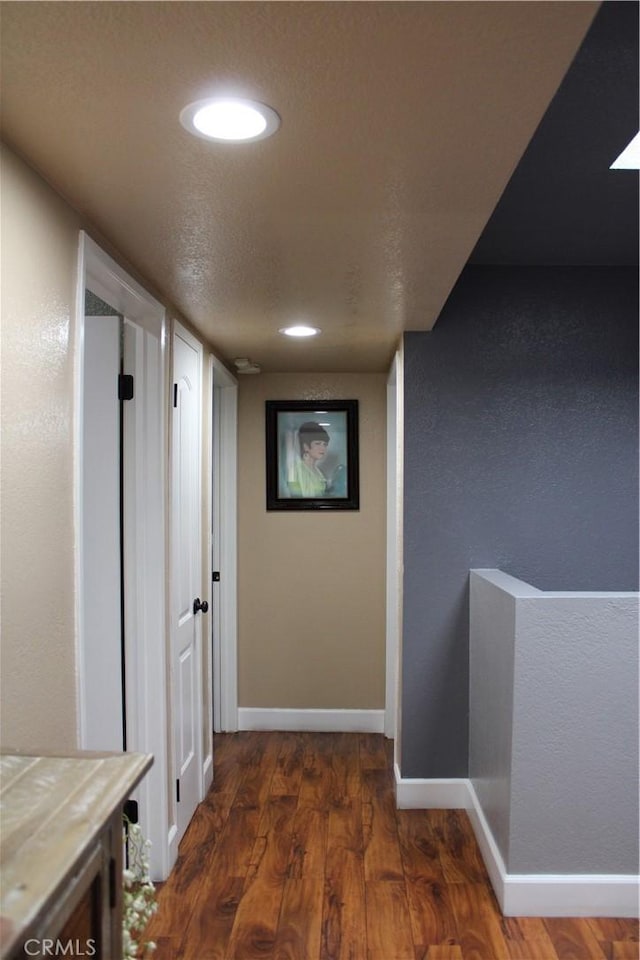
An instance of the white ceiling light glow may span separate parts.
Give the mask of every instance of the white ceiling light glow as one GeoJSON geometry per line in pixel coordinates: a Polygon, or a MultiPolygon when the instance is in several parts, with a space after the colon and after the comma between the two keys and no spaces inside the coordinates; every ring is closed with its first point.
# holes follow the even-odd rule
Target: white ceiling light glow
{"type": "Polygon", "coordinates": [[[640,169],[640,131],[611,165],[610,169],[631,169],[636,170],[640,169]]]}
{"type": "Polygon", "coordinates": [[[180,115],[180,122],[191,133],[205,139],[232,143],[256,141],[270,136],[277,131],[280,124],[280,117],[271,107],[255,101],[226,98],[213,98],[195,102],[184,108],[180,115]]]}
{"type": "Polygon", "coordinates": [[[303,338],[315,336],[321,332],[319,328],[303,325],[296,325],[279,329],[280,333],[290,337],[299,338],[303,338]]]}

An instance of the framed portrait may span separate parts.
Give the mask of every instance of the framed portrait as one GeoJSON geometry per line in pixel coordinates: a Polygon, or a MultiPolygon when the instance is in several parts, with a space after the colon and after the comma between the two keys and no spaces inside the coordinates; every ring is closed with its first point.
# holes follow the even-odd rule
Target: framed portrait
{"type": "Polygon", "coordinates": [[[308,401],[266,401],[266,492],[267,510],[359,510],[358,421],[358,400],[312,400],[308,401]]]}

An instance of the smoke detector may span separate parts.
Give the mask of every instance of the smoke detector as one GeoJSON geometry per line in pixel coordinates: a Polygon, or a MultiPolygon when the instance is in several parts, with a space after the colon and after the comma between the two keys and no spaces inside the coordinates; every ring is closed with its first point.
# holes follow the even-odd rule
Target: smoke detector
{"type": "Polygon", "coordinates": [[[259,374],[261,371],[261,367],[247,358],[237,358],[233,361],[238,374],[246,375],[251,374],[259,374]]]}

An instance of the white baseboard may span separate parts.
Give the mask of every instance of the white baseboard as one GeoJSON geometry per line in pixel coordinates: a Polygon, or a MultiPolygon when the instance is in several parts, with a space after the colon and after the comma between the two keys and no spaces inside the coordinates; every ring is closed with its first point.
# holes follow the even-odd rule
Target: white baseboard
{"type": "MultiPolygon", "coordinates": [[[[504,915],[511,915],[505,913],[505,887],[507,876],[505,865],[497,844],[481,807],[474,788],[470,780],[467,780],[469,801],[468,813],[481,854],[486,867],[495,893],[504,915]]],[[[534,915],[526,912],[520,916],[534,915]]],[[[549,914],[540,914],[544,916],[549,914]]]]}
{"type": "Polygon", "coordinates": [[[384,733],[384,710],[355,710],[264,708],[248,708],[240,707],[238,711],[238,730],[271,731],[322,732],[351,732],[384,733]]]}
{"type": "Polygon", "coordinates": [[[214,771],[213,766],[213,757],[210,753],[206,758],[203,767],[203,800],[206,795],[213,782],[213,775],[214,771]]]}
{"type": "Polygon", "coordinates": [[[153,881],[161,882],[167,880],[176,862],[178,854],[177,831],[177,826],[174,822],[169,828],[167,836],[167,861],[165,867],[162,872],[164,875],[151,877],[153,881]]]}
{"type": "Polygon", "coordinates": [[[506,877],[503,912],[504,916],[592,917],[638,918],[639,877],[631,875],[512,875],[506,877]]]}
{"type": "Polygon", "coordinates": [[[396,802],[398,809],[469,809],[471,802],[468,788],[469,781],[461,778],[443,779],[424,779],[402,778],[397,763],[395,769],[395,782],[396,802]]]}
{"type": "Polygon", "coordinates": [[[499,850],[470,780],[464,778],[435,780],[402,778],[396,764],[395,773],[397,806],[401,809],[466,809],[503,915],[508,916],[575,917],[581,916],[602,917],[638,917],[639,909],[640,877],[633,875],[538,875],[508,874],[499,850]]]}

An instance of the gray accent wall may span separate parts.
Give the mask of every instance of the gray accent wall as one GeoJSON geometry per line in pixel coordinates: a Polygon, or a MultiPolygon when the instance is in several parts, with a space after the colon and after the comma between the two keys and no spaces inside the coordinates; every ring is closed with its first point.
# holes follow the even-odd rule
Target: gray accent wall
{"type": "Polygon", "coordinates": [[[638,556],[638,271],[632,267],[472,267],[466,267],[431,333],[405,333],[404,406],[404,563],[401,776],[443,778],[468,776],[469,569],[499,568],[543,590],[626,591],[637,590],[638,556]]]}

